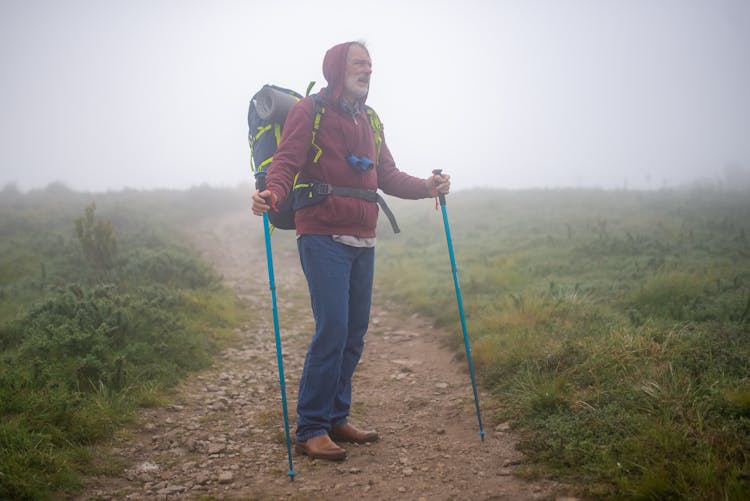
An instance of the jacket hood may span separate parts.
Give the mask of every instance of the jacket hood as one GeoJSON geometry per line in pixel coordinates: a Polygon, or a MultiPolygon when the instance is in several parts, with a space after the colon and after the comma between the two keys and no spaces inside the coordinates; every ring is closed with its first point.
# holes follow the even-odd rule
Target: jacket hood
{"type": "MultiPolygon", "coordinates": [[[[338,105],[344,88],[346,65],[346,60],[349,47],[357,42],[350,41],[335,45],[326,52],[323,62],[323,75],[327,82],[327,87],[329,95],[335,105],[338,105]]],[[[367,98],[367,95],[360,101],[363,105],[367,98]]]]}

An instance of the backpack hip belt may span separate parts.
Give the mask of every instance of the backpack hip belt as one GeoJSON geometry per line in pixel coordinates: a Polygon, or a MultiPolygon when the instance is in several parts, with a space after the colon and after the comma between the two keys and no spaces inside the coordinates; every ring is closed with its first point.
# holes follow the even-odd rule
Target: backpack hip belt
{"type": "Polygon", "coordinates": [[[343,196],[365,200],[370,202],[377,203],[383,211],[391,224],[394,233],[401,233],[394,215],[386,203],[384,198],[375,190],[371,190],[336,186],[325,183],[321,183],[316,181],[310,181],[311,192],[315,195],[323,196],[332,195],[343,196]]]}

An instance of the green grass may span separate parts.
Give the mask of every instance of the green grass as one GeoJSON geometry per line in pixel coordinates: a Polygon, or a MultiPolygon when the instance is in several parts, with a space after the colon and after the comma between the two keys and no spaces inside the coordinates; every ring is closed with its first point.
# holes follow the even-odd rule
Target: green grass
{"type": "MultiPolygon", "coordinates": [[[[513,423],[529,461],[523,468],[524,475],[555,477],[578,485],[583,496],[606,499],[746,499],[750,493],[750,222],[750,196],[746,193],[703,191],[638,192],[586,190],[498,191],[476,190],[450,194],[448,208],[472,350],[480,383],[495,401],[483,403],[487,427],[503,419],[513,423]]],[[[97,195],[74,193],[59,185],[26,194],[6,193],[0,200],[0,499],[48,499],[79,488],[79,470],[91,470],[91,450],[121,429],[140,406],[162,405],[167,389],[188,372],[207,365],[217,347],[232,336],[228,328],[246,321],[245,314],[217,276],[180,243],[178,229],[202,216],[244,208],[249,192],[201,187],[185,192],[122,192],[97,195]],[[86,208],[96,203],[94,217],[86,220],[86,208]]],[[[376,271],[378,291],[431,318],[449,333],[445,341],[461,353],[463,345],[441,215],[431,202],[389,201],[404,232],[395,237],[385,221],[379,231],[376,271]]]]}
{"type": "MultiPolygon", "coordinates": [[[[750,196],[746,193],[705,191],[609,192],[594,190],[547,190],[519,192],[477,190],[449,195],[448,209],[473,357],[481,385],[490,391],[501,410],[487,418],[510,420],[523,437],[521,446],[531,460],[525,474],[551,476],[578,484],[585,496],[609,499],[746,499],[750,494],[750,233],[750,196]]],[[[403,233],[394,237],[385,226],[380,227],[376,278],[380,291],[429,316],[452,333],[447,342],[459,351],[463,345],[441,215],[430,202],[392,201],[403,233]]]]}
{"type": "MultiPolygon", "coordinates": [[[[79,471],[96,471],[91,448],[105,442],[134,417],[137,408],[163,404],[166,391],[187,373],[207,366],[216,350],[231,339],[233,327],[249,320],[248,313],[209,267],[197,259],[178,237],[179,226],[198,217],[195,211],[200,206],[208,215],[241,207],[239,194],[202,188],[185,192],[138,193],[132,191],[102,195],[78,194],[55,185],[47,190],[25,194],[11,193],[0,202],[0,499],[51,499],[80,489],[79,471]]],[[[104,458],[105,468],[117,468],[117,460],[104,458]]]]}

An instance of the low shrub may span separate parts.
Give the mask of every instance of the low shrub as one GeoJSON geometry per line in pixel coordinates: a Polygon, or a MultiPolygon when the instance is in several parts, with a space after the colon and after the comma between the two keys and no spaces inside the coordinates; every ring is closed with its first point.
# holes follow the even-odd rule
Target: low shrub
{"type": "Polygon", "coordinates": [[[81,195],[63,191],[50,199],[34,200],[36,196],[15,194],[15,206],[0,217],[0,250],[14,249],[0,259],[0,430],[0,499],[48,499],[78,487],[77,470],[92,467],[86,447],[108,438],[131,419],[138,407],[163,401],[160,391],[174,384],[188,372],[209,365],[213,353],[230,336],[229,327],[238,323],[244,314],[231,291],[224,288],[219,277],[173,237],[177,233],[161,223],[131,222],[120,209],[117,225],[98,217],[95,203],[86,204],[83,217],[75,217],[74,205],[79,207],[81,195]],[[60,230],[67,216],[67,232],[60,230]],[[48,210],[30,211],[40,205],[48,210]]]}

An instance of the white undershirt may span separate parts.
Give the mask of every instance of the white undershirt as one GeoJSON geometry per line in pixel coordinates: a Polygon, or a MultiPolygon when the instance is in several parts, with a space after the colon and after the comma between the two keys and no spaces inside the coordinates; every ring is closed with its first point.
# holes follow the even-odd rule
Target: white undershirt
{"type": "Polygon", "coordinates": [[[354,247],[358,247],[365,248],[374,247],[376,242],[376,237],[363,238],[349,235],[333,235],[332,237],[334,241],[347,245],[354,247]]]}

